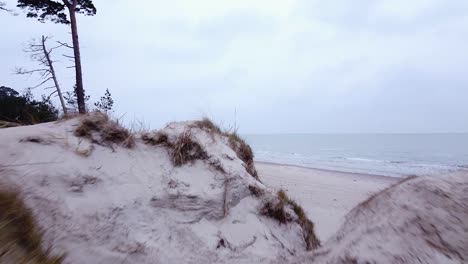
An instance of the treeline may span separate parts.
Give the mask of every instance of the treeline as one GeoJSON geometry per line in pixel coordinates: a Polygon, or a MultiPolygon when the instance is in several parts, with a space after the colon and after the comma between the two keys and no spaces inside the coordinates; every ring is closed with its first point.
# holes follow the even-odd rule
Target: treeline
{"type": "MultiPolygon", "coordinates": [[[[19,94],[16,90],[4,86],[0,86],[0,120],[16,124],[33,124],[57,120],[59,112],[50,101],[44,95],[41,100],[34,99],[30,90],[23,94],[19,94]]],[[[7,124],[8,123],[0,123],[0,126],[7,124]]]]}
{"type": "MultiPolygon", "coordinates": [[[[16,125],[28,125],[54,121],[59,118],[59,111],[53,104],[48,96],[42,95],[40,100],[35,99],[29,88],[22,94],[11,88],[3,86],[0,86],[0,128],[9,122],[8,126],[16,125]]],[[[109,90],[106,89],[105,95],[100,98],[100,100],[95,102],[93,108],[86,103],[86,109],[95,111],[106,112],[112,111],[113,107],[113,100],[109,90]]],[[[64,96],[66,101],[66,107],[74,112],[77,112],[78,106],[76,96],[76,88],[74,93],[68,93],[64,96]]],[[[85,101],[89,101],[89,96],[87,96],[85,101]]]]}

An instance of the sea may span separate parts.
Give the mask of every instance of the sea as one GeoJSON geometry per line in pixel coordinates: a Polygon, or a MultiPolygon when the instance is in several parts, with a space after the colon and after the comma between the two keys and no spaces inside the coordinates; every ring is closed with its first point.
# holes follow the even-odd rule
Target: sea
{"type": "Polygon", "coordinates": [[[468,134],[461,133],[457,134],[282,134],[260,135],[244,135],[245,139],[251,146],[254,152],[256,161],[302,166],[304,167],[337,171],[397,177],[403,177],[411,175],[441,175],[461,170],[468,170],[468,134]]]}

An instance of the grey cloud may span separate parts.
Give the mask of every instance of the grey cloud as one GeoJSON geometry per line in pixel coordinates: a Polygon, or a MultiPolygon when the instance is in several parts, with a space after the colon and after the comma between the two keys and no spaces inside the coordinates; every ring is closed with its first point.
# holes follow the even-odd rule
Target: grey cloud
{"type": "MultiPolygon", "coordinates": [[[[228,126],[236,121],[243,133],[320,132],[450,132],[468,131],[468,124],[462,113],[467,113],[468,81],[466,74],[468,52],[464,46],[468,39],[465,14],[468,6],[464,1],[440,1],[418,15],[404,20],[391,17],[376,17],[374,11],[378,1],[309,1],[303,0],[289,17],[269,15],[249,9],[235,10],[222,16],[203,17],[195,23],[176,14],[162,17],[149,13],[139,14],[128,1],[117,1],[113,4],[100,3],[97,17],[79,17],[86,90],[96,99],[109,87],[114,97],[117,117],[125,114],[125,120],[139,119],[156,128],[174,120],[193,119],[206,114],[228,126]]],[[[17,66],[33,66],[21,50],[21,44],[44,33],[54,35],[56,39],[65,40],[69,38],[66,27],[49,23],[41,24],[23,16],[13,17],[0,14],[0,23],[14,26],[4,28],[0,45],[0,84],[19,89],[27,87],[32,81],[11,75],[11,69],[17,66]]],[[[62,68],[67,64],[63,61],[59,63],[60,79],[66,89],[73,85],[73,72],[62,68]]],[[[153,2],[148,8],[158,8],[163,2],[153,2]]]]}

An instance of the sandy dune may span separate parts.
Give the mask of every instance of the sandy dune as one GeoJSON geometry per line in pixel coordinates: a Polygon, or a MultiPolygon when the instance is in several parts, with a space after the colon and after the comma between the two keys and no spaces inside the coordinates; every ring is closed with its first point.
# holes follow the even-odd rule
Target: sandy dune
{"type": "Polygon", "coordinates": [[[321,240],[325,241],[329,238],[338,230],[342,223],[346,214],[355,206],[360,202],[364,200],[371,194],[385,188],[398,180],[397,178],[360,174],[348,173],[306,168],[302,167],[258,162],[256,166],[258,170],[262,181],[268,186],[279,189],[281,188],[287,191],[290,196],[298,201],[305,209],[310,219],[314,221],[316,225],[316,232],[321,240]]]}

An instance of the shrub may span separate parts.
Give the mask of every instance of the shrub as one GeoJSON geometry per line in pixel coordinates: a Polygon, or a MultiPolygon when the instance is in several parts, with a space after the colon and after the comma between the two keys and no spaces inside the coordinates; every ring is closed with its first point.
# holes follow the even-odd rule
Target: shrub
{"type": "Polygon", "coordinates": [[[82,118],[79,125],[75,131],[75,135],[79,137],[84,137],[89,139],[93,142],[99,144],[105,144],[110,145],[114,143],[121,145],[128,148],[132,148],[135,144],[135,140],[133,135],[125,128],[121,126],[118,122],[111,120],[107,114],[98,112],[94,112],[87,115],[82,118]],[[97,133],[98,138],[93,137],[97,133]]]}
{"type": "Polygon", "coordinates": [[[30,263],[53,264],[62,263],[64,256],[52,256],[50,248],[45,251],[42,242],[42,233],[39,229],[31,211],[24,204],[17,193],[9,191],[0,191],[0,263],[30,263]]]}

